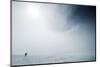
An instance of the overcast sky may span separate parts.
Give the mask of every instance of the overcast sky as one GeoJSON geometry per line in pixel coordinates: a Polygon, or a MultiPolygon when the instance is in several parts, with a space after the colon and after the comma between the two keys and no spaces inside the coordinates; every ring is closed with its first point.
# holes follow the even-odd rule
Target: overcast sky
{"type": "Polygon", "coordinates": [[[23,54],[26,52],[27,52],[31,55],[57,55],[71,53],[87,53],[94,54],[95,52],[95,26],[96,20],[95,16],[96,14],[95,7],[91,6],[83,6],[69,5],[51,4],[36,3],[18,2],[12,2],[12,54],[22,55],[23,54]]]}

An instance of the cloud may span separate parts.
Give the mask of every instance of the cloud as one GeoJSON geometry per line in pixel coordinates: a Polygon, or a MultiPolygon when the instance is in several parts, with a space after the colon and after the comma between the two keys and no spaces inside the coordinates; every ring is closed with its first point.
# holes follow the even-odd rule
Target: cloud
{"type": "MultiPolygon", "coordinates": [[[[34,5],[27,3],[17,2],[13,2],[12,5],[13,5],[12,12],[12,31],[12,53],[15,54],[22,54],[27,51],[29,54],[38,55],[51,55],[64,54],[68,52],[73,52],[77,53],[78,51],[83,52],[81,51],[85,52],[86,50],[90,50],[90,48],[92,49],[94,45],[94,37],[92,37],[96,34],[90,35],[92,34],[90,30],[91,26],[83,23],[83,21],[79,19],[73,19],[69,16],[73,16],[73,12],[74,12],[76,7],[74,6],[63,5],[51,4],[40,4],[42,3],[35,4],[33,3],[34,5]],[[31,14],[29,13],[30,11],[31,10],[32,16],[30,16],[31,14]],[[35,15],[33,14],[38,11],[39,14],[36,13],[35,15]],[[29,7],[27,7],[31,5],[34,8],[29,7]],[[78,20],[80,20],[80,22],[75,22],[78,20]],[[83,25],[81,24],[82,22],[83,24],[83,25]],[[91,45],[93,46],[88,46],[91,45]],[[38,6],[38,10],[37,8],[38,6]],[[34,13],[32,13],[33,11],[34,13]]],[[[88,21],[84,22],[87,23],[87,22],[88,21]]],[[[95,30],[91,31],[94,32],[94,31],[95,30]]]]}

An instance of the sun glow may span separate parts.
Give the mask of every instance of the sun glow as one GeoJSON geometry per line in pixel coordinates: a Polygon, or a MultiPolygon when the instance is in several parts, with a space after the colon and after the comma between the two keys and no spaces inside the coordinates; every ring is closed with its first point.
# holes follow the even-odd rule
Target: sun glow
{"type": "Polygon", "coordinates": [[[27,8],[28,15],[35,18],[39,18],[41,13],[40,12],[40,7],[36,5],[30,4],[29,4],[27,8]]]}

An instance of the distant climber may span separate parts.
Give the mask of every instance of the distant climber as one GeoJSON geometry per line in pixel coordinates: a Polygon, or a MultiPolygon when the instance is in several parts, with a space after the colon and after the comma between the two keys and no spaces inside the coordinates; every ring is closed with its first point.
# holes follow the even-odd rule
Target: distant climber
{"type": "Polygon", "coordinates": [[[27,56],[29,54],[27,52],[23,55],[27,56]]]}

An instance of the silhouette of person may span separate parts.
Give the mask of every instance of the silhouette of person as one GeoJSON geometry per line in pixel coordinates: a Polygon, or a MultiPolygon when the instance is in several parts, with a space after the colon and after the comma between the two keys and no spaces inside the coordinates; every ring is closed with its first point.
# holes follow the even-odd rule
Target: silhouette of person
{"type": "Polygon", "coordinates": [[[27,56],[29,54],[27,52],[23,55],[27,56]]]}

